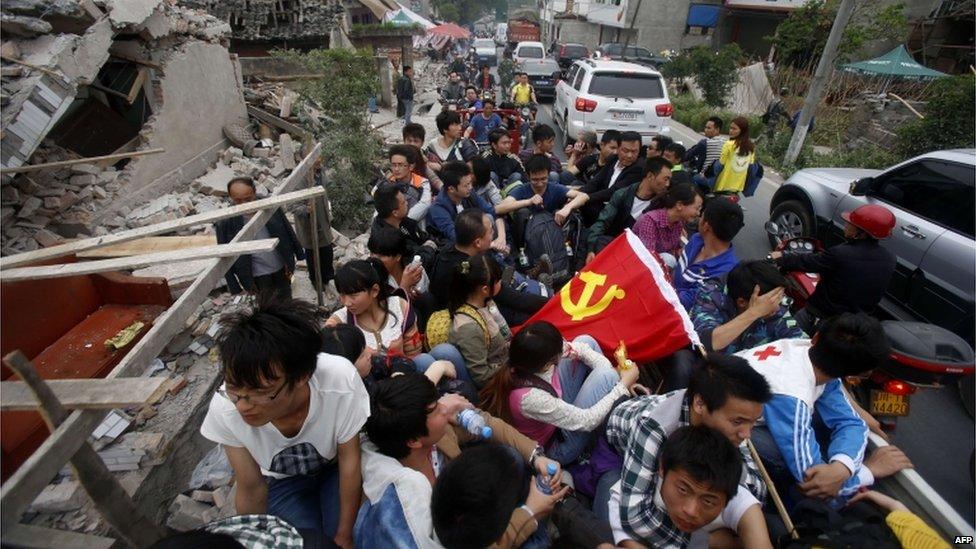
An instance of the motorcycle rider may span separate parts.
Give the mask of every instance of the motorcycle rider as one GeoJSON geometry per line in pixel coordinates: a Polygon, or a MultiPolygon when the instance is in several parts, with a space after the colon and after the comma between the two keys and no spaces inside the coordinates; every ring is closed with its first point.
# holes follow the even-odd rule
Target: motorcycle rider
{"type": "Polygon", "coordinates": [[[516,107],[531,106],[537,103],[537,99],[534,88],[529,82],[527,73],[521,72],[517,74],[518,83],[511,89],[511,100],[516,107]]]}
{"type": "Polygon", "coordinates": [[[800,327],[808,334],[812,335],[821,320],[846,312],[872,312],[880,301],[891,280],[896,264],[896,256],[880,245],[880,240],[889,237],[896,223],[894,214],[885,207],[877,204],[869,204],[841,214],[846,223],[844,230],[846,242],[814,254],[798,254],[775,251],[767,256],[784,270],[821,274],[821,279],[805,307],[796,313],[795,318],[800,327]]]}
{"type": "Polygon", "coordinates": [[[461,83],[459,74],[454,71],[450,71],[448,84],[443,87],[441,91],[441,96],[444,101],[456,101],[462,99],[464,96],[464,85],[461,83]]]}
{"type": "Polygon", "coordinates": [[[494,75],[490,73],[490,67],[486,64],[481,64],[479,69],[480,73],[474,83],[483,95],[485,92],[494,94],[494,89],[496,85],[496,80],[494,75]]]}
{"type": "Polygon", "coordinates": [[[468,85],[465,89],[465,95],[461,107],[472,111],[479,110],[484,106],[478,96],[477,89],[473,85],[468,85]]]}
{"type": "Polygon", "coordinates": [[[450,71],[458,74],[459,75],[467,75],[467,69],[466,64],[464,59],[460,53],[456,53],[452,62],[449,69],[450,71]]]}

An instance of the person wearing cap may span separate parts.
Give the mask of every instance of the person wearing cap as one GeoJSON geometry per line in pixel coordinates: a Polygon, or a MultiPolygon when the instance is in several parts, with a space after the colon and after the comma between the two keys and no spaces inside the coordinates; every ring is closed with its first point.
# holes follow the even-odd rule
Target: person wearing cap
{"type": "Polygon", "coordinates": [[[869,204],[841,214],[845,222],[844,235],[846,242],[817,253],[809,254],[798,254],[776,251],[769,254],[768,258],[776,262],[779,267],[788,271],[798,271],[821,274],[821,279],[804,308],[797,312],[795,318],[800,327],[808,334],[812,335],[820,320],[846,312],[872,312],[880,301],[891,280],[896,264],[896,256],[880,245],[880,240],[889,237],[896,223],[895,217],[891,211],[881,205],[869,204]]]}

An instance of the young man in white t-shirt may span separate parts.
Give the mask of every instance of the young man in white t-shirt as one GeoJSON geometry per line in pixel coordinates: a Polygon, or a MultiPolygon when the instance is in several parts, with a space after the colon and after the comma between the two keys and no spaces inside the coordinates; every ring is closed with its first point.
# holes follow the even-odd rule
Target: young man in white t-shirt
{"type": "Polygon", "coordinates": [[[264,301],[251,310],[224,316],[218,342],[225,383],[213,397],[200,434],[224,446],[237,481],[236,507],[238,514],[270,514],[285,519],[298,529],[311,546],[353,547],[352,532],[362,493],[359,432],[369,415],[369,398],[354,366],[344,357],[320,353],[321,337],[313,305],[299,300],[264,301]]]}

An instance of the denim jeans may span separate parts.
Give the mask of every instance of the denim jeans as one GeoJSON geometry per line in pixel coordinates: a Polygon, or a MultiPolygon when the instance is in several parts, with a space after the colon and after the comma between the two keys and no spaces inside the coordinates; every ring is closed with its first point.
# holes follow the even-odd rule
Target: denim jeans
{"type": "Polygon", "coordinates": [[[282,518],[298,529],[304,538],[305,547],[336,547],[332,541],[337,530],[339,518],[339,479],[337,461],[314,475],[297,475],[281,479],[269,479],[267,502],[268,514],[282,518]]]}
{"type": "Polygon", "coordinates": [[[411,123],[411,117],[413,108],[414,100],[401,100],[404,106],[404,110],[403,119],[405,124],[411,123]]]}
{"type": "Polygon", "coordinates": [[[609,506],[610,490],[614,484],[620,480],[621,476],[621,469],[611,469],[603,474],[598,481],[596,487],[592,506],[594,513],[600,520],[609,521],[609,506]]]}
{"type": "Polygon", "coordinates": [[[423,373],[437,360],[448,360],[453,364],[457,373],[457,378],[463,381],[474,383],[467,369],[462,355],[456,347],[448,343],[443,343],[436,346],[428,353],[422,353],[412,359],[418,372],[423,373]]]}
{"type": "MultiPolygon", "coordinates": [[[[563,357],[557,367],[562,390],[562,400],[582,409],[590,408],[610,392],[619,381],[619,374],[609,365],[598,366],[592,369],[581,361],[563,357]]],[[[550,443],[546,450],[546,456],[566,466],[575,461],[591,442],[595,432],[560,430],[561,439],[550,443]]],[[[587,335],[580,335],[573,342],[583,342],[600,353],[600,348],[595,339],[587,335]]]]}

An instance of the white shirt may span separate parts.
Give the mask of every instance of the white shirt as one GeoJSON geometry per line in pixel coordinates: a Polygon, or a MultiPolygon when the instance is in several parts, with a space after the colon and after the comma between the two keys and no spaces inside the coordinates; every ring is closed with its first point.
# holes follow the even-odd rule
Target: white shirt
{"type": "Polygon", "coordinates": [[[616,180],[625,168],[618,160],[613,169],[613,173],[610,179],[608,188],[613,186],[616,180]]]}
{"type": "MultiPolygon", "coordinates": [[[[386,317],[386,323],[378,333],[379,339],[376,332],[364,329],[357,324],[356,327],[360,329],[365,336],[367,348],[384,353],[392,346],[403,338],[403,325],[408,308],[405,300],[398,296],[389,296],[387,303],[388,313],[386,317]]],[[[349,314],[347,308],[343,307],[334,312],[332,316],[336,318],[342,323],[350,324],[349,314]]]]}
{"type": "Polygon", "coordinates": [[[285,437],[271,422],[256,428],[244,422],[234,403],[217,393],[212,397],[207,414],[199,432],[206,438],[225,446],[245,448],[260,467],[263,475],[275,478],[284,478],[301,474],[314,474],[336,457],[339,446],[357,436],[369,415],[369,397],[355,367],[344,357],[320,353],[317,362],[317,368],[309,380],[310,402],[306,420],[299,432],[293,437],[285,437]]]}
{"type": "Polygon", "coordinates": [[[651,201],[650,199],[646,200],[639,199],[635,196],[631,210],[631,217],[635,220],[643,214],[645,209],[651,201]]]}

